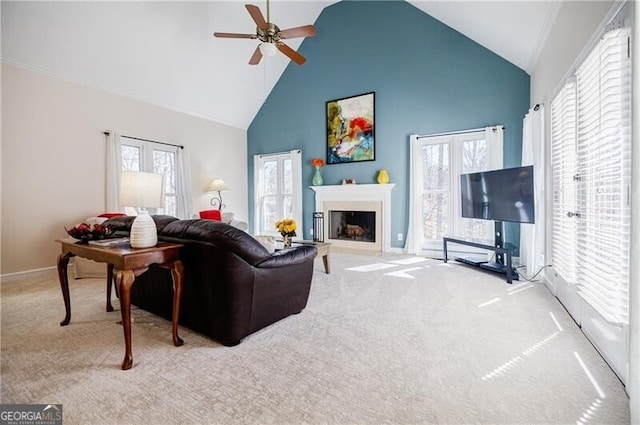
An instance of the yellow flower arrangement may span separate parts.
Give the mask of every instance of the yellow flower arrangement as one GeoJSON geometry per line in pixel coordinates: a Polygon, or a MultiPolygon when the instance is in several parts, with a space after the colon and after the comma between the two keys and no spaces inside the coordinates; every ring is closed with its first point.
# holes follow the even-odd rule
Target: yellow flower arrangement
{"type": "Polygon", "coordinates": [[[287,236],[289,237],[296,236],[295,230],[297,229],[297,224],[295,220],[291,218],[287,218],[278,221],[274,224],[283,237],[287,236]]]}
{"type": "Polygon", "coordinates": [[[295,231],[297,227],[297,224],[295,220],[291,218],[286,218],[276,222],[275,226],[283,237],[283,247],[287,248],[292,246],[292,242],[291,238],[296,235],[295,231]]]}

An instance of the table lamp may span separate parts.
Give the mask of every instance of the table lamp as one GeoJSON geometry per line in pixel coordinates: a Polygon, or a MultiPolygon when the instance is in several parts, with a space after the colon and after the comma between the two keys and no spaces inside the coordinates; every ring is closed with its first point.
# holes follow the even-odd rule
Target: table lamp
{"type": "Polygon", "coordinates": [[[226,183],[221,179],[214,179],[211,183],[208,189],[208,192],[217,192],[217,197],[213,196],[210,202],[213,207],[217,209],[222,210],[226,205],[222,201],[221,191],[228,190],[226,183]]]}
{"type": "Polygon", "coordinates": [[[132,248],[146,248],[155,246],[157,243],[157,228],[153,219],[145,208],[160,208],[163,206],[165,186],[163,175],[143,172],[129,171],[123,171],[121,175],[119,202],[121,206],[139,207],[141,208],[131,227],[130,236],[130,244],[132,248]]]}

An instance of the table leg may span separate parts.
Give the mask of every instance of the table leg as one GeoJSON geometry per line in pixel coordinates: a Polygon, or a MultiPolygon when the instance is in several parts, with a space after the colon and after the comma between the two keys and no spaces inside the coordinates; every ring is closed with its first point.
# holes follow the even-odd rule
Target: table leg
{"type": "Polygon", "coordinates": [[[322,257],[322,258],[324,265],[325,272],[326,274],[330,274],[330,268],[329,257],[329,253],[328,253],[322,257]]]}
{"type": "Polygon", "coordinates": [[[506,255],[506,263],[507,261],[506,267],[507,267],[506,271],[507,283],[511,284],[512,282],[512,260],[511,255],[508,251],[505,255],[506,255]]]}
{"type": "Polygon", "coordinates": [[[445,239],[443,239],[443,262],[446,263],[447,263],[448,258],[447,247],[447,240],[445,239]]]}
{"type": "Polygon", "coordinates": [[[114,310],[111,303],[111,299],[113,282],[113,271],[114,267],[113,264],[108,264],[107,267],[107,293],[106,310],[107,312],[111,312],[114,310]]]}
{"type": "Polygon", "coordinates": [[[66,314],[64,320],[59,324],[62,326],[68,325],[70,321],[71,314],[70,301],[70,297],[68,281],[68,273],[67,268],[70,258],[75,255],[69,252],[64,252],[59,255],[57,263],[58,274],[62,292],[65,308],[66,314]]]}
{"type": "Polygon", "coordinates": [[[130,312],[131,306],[130,291],[135,279],[134,271],[130,270],[118,270],[116,273],[116,284],[119,288],[121,309],[122,322],[125,340],[125,356],[122,365],[122,370],[127,370],[131,368],[133,363],[131,333],[131,317],[130,312]]]}
{"type": "Polygon", "coordinates": [[[174,292],[173,302],[172,321],[172,334],[174,346],[183,346],[183,340],[178,335],[178,326],[180,309],[182,292],[183,274],[183,263],[179,260],[174,262],[171,268],[172,278],[173,276],[174,292]]]}

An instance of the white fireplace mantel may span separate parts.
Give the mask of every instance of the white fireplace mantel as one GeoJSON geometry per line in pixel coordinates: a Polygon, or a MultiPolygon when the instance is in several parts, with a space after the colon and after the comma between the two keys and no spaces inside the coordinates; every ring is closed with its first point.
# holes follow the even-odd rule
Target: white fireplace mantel
{"type": "Polygon", "coordinates": [[[381,202],[382,206],[382,250],[386,252],[390,251],[391,231],[391,192],[396,184],[347,184],[343,185],[334,185],[310,186],[311,189],[315,191],[315,211],[324,211],[324,202],[356,202],[360,201],[365,202],[381,202]]]}

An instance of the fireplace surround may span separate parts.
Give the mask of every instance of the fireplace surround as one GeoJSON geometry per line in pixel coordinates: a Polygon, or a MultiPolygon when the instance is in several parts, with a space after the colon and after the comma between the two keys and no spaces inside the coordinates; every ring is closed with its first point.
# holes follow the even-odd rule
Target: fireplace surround
{"type": "Polygon", "coordinates": [[[312,186],[311,189],[315,191],[315,211],[324,212],[324,231],[325,241],[336,247],[370,251],[386,252],[390,251],[390,223],[391,209],[390,194],[395,184],[349,184],[339,185],[312,186]],[[331,220],[332,212],[345,212],[349,215],[349,219],[344,218],[331,220]],[[359,215],[360,221],[350,221],[359,215]]]}

